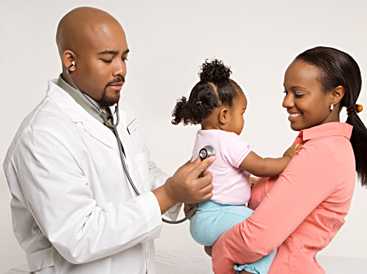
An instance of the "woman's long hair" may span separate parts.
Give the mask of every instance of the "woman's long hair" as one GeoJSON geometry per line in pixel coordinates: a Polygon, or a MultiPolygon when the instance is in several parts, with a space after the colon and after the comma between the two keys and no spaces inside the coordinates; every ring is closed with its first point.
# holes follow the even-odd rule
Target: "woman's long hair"
{"type": "Polygon", "coordinates": [[[346,107],[348,111],[347,123],[353,126],[352,136],[350,140],[354,151],[357,172],[361,180],[362,185],[367,186],[367,131],[366,127],[358,116],[358,110],[356,105],[361,89],[361,73],[357,62],[348,54],[342,51],[328,47],[316,47],[311,49],[307,50],[296,57],[296,60],[301,60],[305,62],[318,67],[321,71],[321,83],[325,91],[332,90],[338,86],[343,86],[345,90],[345,94],[340,104],[340,110],[344,107],[346,107]]]}

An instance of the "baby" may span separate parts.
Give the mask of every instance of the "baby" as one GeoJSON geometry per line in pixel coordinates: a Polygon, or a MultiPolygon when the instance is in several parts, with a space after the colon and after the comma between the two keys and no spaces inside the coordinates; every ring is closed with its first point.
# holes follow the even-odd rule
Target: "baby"
{"type": "MultiPolygon", "coordinates": [[[[174,110],[172,123],[176,125],[181,122],[185,124],[201,124],[201,130],[198,131],[193,151],[193,159],[198,157],[200,149],[207,145],[213,146],[216,154],[216,160],[208,169],[213,176],[213,195],[211,200],[198,205],[196,213],[190,220],[190,228],[191,234],[195,241],[206,246],[212,246],[221,234],[250,216],[253,211],[246,206],[251,196],[251,186],[248,179],[250,174],[261,177],[271,177],[280,174],[286,167],[299,148],[295,145],[291,147],[279,158],[263,158],[255,153],[247,143],[239,136],[243,129],[244,123],[244,115],[247,105],[247,99],[239,85],[230,78],[231,70],[218,60],[203,63],[199,82],[194,86],[188,100],[183,96],[177,103],[174,110]]],[[[246,271],[250,273],[267,274],[275,253],[273,252],[255,263],[235,266],[235,271],[246,271]]]]}

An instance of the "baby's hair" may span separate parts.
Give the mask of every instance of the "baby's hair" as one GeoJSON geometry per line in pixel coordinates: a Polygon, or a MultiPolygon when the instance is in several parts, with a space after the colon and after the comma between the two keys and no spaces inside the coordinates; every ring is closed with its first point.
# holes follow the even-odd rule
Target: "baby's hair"
{"type": "Polygon", "coordinates": [[[183,97],[177,102],[172,115],[172,123],[176,125],[182,122],[186,125],[187,123],[198,124],[208,117],[213,110],[217,107],[224,105],[232,106],[233,100],[240,88],[237,83],[230,79],[231,70],[222,63],[222,61],[216,59],[210,62],[207,60],[202,64],[201,71],[199,74],[201,80],[192,88],[189,98],[183,97]]]}
{"type": "Polygon", "coordinates": [[[231,72],[230,68],[227,67],[219,60],[216,59],[211,62],[206,61],[202,64],[201,71],[199,74],[200,78],[201,81],[206,82],[219,83],[229,81],[231,72]]]}

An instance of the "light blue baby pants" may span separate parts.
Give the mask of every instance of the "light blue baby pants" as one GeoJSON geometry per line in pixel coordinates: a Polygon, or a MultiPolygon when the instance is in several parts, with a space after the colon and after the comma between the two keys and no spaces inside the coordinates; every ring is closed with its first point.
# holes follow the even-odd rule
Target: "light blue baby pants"
{"type": "MultiPolygon", "coordinates": [[[[228,205],[220,204],[212,201],[208,201],[203,203],[199,204],[197,211],[190,221],[190,231],[194,240],[200,244],[206,246],[212,246],[222,233],[223,233],[249,217],[253,211],[246,206],[228,205]]],[[[273,252],[259,260],[251,264],[235,265],[234,269],[239,272],[244,270],[251,273],[260,274],[267,274],[275,254],[275,250],[273,252]]]]}

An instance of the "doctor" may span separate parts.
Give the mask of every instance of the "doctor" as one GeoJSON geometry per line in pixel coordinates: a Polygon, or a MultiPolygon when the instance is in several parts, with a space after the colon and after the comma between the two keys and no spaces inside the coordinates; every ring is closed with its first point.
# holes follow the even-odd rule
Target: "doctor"
{"type": "Polygon", "coordinates": [[[212,191],[211,177],[206,169],[213,159],[188,163],[179,168],[174,175],[168,178],[150,161],[141,139],[139,128],[134,117],[121,110],[118,127],[113,127],[117,122],[115,105],[119,102],[121,88],[125,80],[127,55],[129,51],[122,27],[112,16],[101,10],[83,7],[72,10],[61,19],[57,31],[57,43],[63,67],[63,71],[58,80],[50,81],[46,97],[22,123],[9,149],[3,166],[12,197],[11,206],[15,234],[27,257],[31,273],[106,274],[154,274],[154,259],[153,240],[159,236],[162,223],[160,215],[180,202],[194,203],[209,199],[212,191]],[[118,134],[122,142],[117,141],[118,134]]]}

